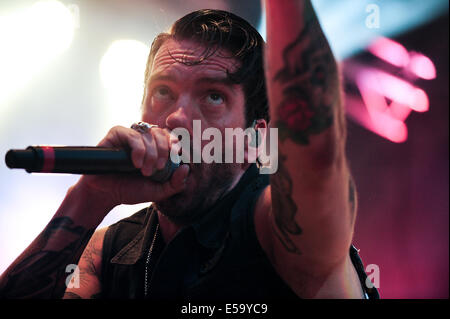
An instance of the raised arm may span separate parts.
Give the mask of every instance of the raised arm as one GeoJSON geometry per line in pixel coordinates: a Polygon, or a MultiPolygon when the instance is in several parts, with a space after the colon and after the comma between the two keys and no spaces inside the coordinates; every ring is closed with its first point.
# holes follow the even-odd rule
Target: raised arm
{"type": "Polygon", "coordinates": [[[271,176],[271,211],[268,222],[271,226],[272,240],[269,256],[280,274],[301,297],[318,297],[331,280],[342,283],[347,280],[346,273],[353,282],[356,275],[348,257],[355,219],[354,192],[345,157],[345,125],[337,64],[324,35],[310,1],[300,0],[265,0],[267,22],[266,75],[272,123],[279,131],[279,168],[277,173],[271,176]]]}

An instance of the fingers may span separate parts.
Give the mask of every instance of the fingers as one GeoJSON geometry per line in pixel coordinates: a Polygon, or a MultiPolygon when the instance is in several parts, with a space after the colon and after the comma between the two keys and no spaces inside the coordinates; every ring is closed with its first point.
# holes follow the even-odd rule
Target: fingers
{"type": "Polygon", "coordinates": [[[146,153],[143,166],[141,171],[144,176],[150,176],[154,171],[164,169],[166,164],[169,159],[170,145],[171,145],[169,132],[167,130],[158,128],[152,128],[148,133],[142,134],[143,141],[146,147],[146,153]]]}
{"type": "Polygon", "coordinates": [[[170,146],[171,142],[170,141],[170,134],[167,130],[161,129],[157,128],[159,129],[153,129],[151,130],[157,146],[158,152],[158,158],[156,162],[156,169],[160,170],[164,168],[169,158],[170,146]]]}
{"type": "Polygon", "coordinates": [[[140,168],[143,166],[146,153],[146,146],[142,138],[142,134],[132,129],[127,128],[122,126],[116,126],[111,128],[106,136],[98,145],[104,147],[115,147],[126,148],[131,150],[131,157],[133,164],[136,168],[140,168]]]}
{"type": "Polygon", "coordinates": [[[166,199],[173,195],[182,191],[186,188],[186,182],[189,172],[189,165],[183,165],[174,171],[170,180],[163,183],[157,183],[148,178],[155,170],[164,168],[165,165],[169,158],[170,151],[172,146],[179,142],[177,137],[172,137],[168,130],[154,127],[145,133],[138,132],[133,129],[121,126],[117,126],[112,128],[98,146],[107,147],[120,148],[130,150],[132,162],[135,167],[140,169],[142,176],[133,174],[126,175],[114,174],[102,176],[96,176],[89,179],[89,181],[94,187],[112,198],[111,201],[120,204],[133,204],[152,201],[157,201],[166,199]]]}
{"type": "Polygon", "coordinates": [[[140,176],[128,177],[125,184],[123,186],[129,193],[125,196],[127,200],[123,200],[122,203],[131,204],[153,201],[154,202],[164,200],[184,190],[187,184],[187,178],[189,174],[189,166],[185,163],[175,170],[170,180],[163,183],[154,182],[147,178],[140,176]]]}
{"type": "Polygon", "coordinates": [[[145,176],[151,176],[155,170],[160,170],[164,168],[169,159],[170,149],[171,145],[174,143],[174,139],[168,130],[155,127],[150,129],[147,133],[142,133],[138,132],[133,129],[127,128],[120,126],[115,126],[109,131],[107,135],[99,144],[99,146],[110,147],[124,147],[130,149],[132,162],[135,167],[141,169],[141,173],[145,176]]]}
{"type": "MultiPolygon", "coordinates": [[[[186,188],[190,167],[186,163],[177,168],[173,174],[170,180],[162,184],[154,183],[151,184],[156,184],[153,190],[154,201],[165,199],[182,191],[186,188]]],[[[150,183],[146,184],[151,187],[150,183]]]]}
{"type": "Polygon", "coordinates": [[[145,153],[143,165],[142,164],[141,171],[142,175],[146,176],[150,176],[153,172],[156,161],[158,157],[158,154],[157,145],[151,133],[144,133],[146,134],[141,134],[141,137],[144,143],[145,147],[145,153]]]}

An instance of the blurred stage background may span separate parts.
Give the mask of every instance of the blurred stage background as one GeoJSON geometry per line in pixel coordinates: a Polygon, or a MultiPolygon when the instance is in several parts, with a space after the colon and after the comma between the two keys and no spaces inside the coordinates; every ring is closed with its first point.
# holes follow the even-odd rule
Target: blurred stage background
{"type": "MultiPolygon", "coordinates": [[[[359,206],[354,241],[366,265],[377,265],[380,272],[379,290],[383,298],[448,298],[449,245],[449,141],[448,116],[449,100],[448,1],[444,0],[339,0],[312,0],[336,56],[343,67],[347,105],[348,129],[347,152],[359,193],[359,206]]],[[[114,0],[34,1],[1,1],[0,6],[0,154],[4,157],[8,149],[40,144],[67,145],[95,145],[114,124],[128,126],[139,118],[145,62],[152,39],[183,14],[204,7],[227,9],[246,18],[265,35],[264,10],[256,0],[238,1],[213,0],[173,1],[114,0]]],[[[76,182],[78,176],[29,174],[23,171],[7,169],[3,159],[0,168],[0,274],[21,253],[46,225],[58,207],[69,187],[76,182]]],[[[101,226],[109,225],[146,205],[119,206],[106,217],[101,226]]]]}

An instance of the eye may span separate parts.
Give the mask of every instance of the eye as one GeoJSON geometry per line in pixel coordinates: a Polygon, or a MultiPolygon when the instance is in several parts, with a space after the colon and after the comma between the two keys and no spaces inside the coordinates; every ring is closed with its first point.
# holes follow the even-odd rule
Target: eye
{"type": "Polygon", "coordinates": [[[171,96],[171,92],[169,88],[165,86],[161,86],[154,89],[152,94],[156,99],[165,100],[170,98],[171,96]]]}
{"type": "Polygon", "coordinates": [[[219,105],[223,104],[225,99],[224,98],[221,94],[217,93],[209,93],[206,97],[206,101],[208,104],[215,105],[219,105]]]}

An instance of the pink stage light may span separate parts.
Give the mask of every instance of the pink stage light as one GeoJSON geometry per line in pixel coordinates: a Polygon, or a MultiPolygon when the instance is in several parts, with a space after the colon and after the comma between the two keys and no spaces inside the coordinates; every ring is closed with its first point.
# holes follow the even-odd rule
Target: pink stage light
{"type": "Polygon", "coordinates": [[[408,66],[408,70],[415,75],[420,78],[427,80],[431,80],[436,78],[436,69],[432,61],[427,57],[422,54],[414,52],[411,52],[410,57],[410,62],[408,66]]]}
{"type": "MultiPolygon", "coordinates": [[[[355,97],[347,96],[348,114],[356,121],[369,130],[384,137],[393,142],[400,143],[406,141],[408,134],[407,128],[404,122],[412,111],[425,112],[429,110],[429,99],[425,92],[408,81],[377,68],[370,67],[356,63],[346,63],[347,73],[355,82],[361,95],[363,103],[355,97]]],[[[432,61],[424,55],[416,52],[410,52],[396,41],[383,37],[378,37],[368,48],[369,52],[388,63],[401,69],[406,78],[413,81],[418,78],[429,80],[436,78],[436,69],[432,61]]]]}
{"type": "MultiPolygon", "coordinates": [[[[367,111],[365,115],[362,112],[357,115],[359,122],[368,129],[378,134],[395,143],[401,143],[407,140],[407,128],[402,119],[399,119],[394,116],[390,107],[387,103],[385,97],[374,90],[370,82],[366,81],[368,79],[363,77],[357,80],[357,84],[359,89],[367,111]]],[[[412,111],[409,108],[409,112],[403,114],[403,117],[407,116],[412,111]]]]}
{"type": "Polygon", "coordinates": [[[408,51],[400,44],[392,40],[385,37],[379,37],[368,47],[368,51],[370,52],[379,58],[395,66],[400,67],[404,67],[408,65],[410,57],[408,51]]]}
{"type": "Polygon", "coordinates": [[[398,103],[409,107],[413,110],[419,112],[425,112],[429,110],[429,101],[427,95],[423,90],[412,85],[406,81],[383,71],[372,68],[364,68],[357,76],[357,82],[363,84],[363,87],[369,90],[374,90],[379,94],[388,98],[398,103]]]}
{"type": "Polygon", "coordinates": [[[389,106],[389,112],[392,117],[402,121],[405,121],[407,117],[408,117],[412,110],[410,107],[394,102],[391,102],[389,106]]]}
{"type": "MultiPolygon", "coordinates": [[[[406,141],[408,136],[407,128],[403,121],[393,118],[390,114],[377,111],[375,111],[369,107],[365,108],[362,108],[360,99],[351,96],[347,96],[346,101],[346,110],[351,118],[362,126],[378,135],[395,143],[401,143],[406,141]]],[[[412,109],[408,108],[406,109],[410,110],[412,109]]]]}

